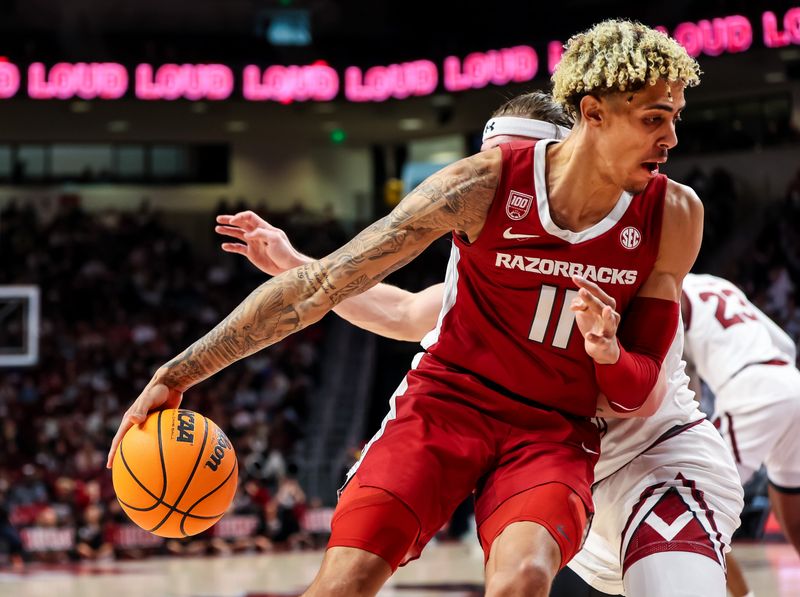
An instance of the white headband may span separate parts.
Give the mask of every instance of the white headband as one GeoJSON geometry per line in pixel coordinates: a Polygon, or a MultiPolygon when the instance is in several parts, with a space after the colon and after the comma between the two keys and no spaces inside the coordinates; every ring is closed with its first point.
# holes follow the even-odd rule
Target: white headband
{"type": "Polygon", "coordinates": [[[568,128],[544,121],[520,117],[501,116],[490,119],[487,123],[484,129],[482,142],[486,142],[490,138],[502,135],[507,135],[520,136],[538,139],[553,138],[558,139],[562,139],[569,135],[570,131],[568,128]]]}

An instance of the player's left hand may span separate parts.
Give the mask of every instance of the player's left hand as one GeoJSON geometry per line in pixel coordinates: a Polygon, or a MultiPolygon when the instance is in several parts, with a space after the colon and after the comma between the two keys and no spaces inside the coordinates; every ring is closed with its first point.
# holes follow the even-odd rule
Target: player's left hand
{"type": "Polygon", "coordinates": [[[113,439],[107,458],[107,468],[111,468],[116,451],[126,432],[134,425],[144,423],[150,411],[165,409],[178,408],[182,399],[182,393],[159,382],[157,373],[126,412],[113,439]]]}
{"type": "Polygon", "coordinates": [[[573,281],[579,288],[578,295],[572,300],[570,308],[575,314],[578,327],[584,338],[586,353],[600,364],[614,364],[619,358],[619,346],[616,335],[620,320],[620,316],[616,309],[616,300],[606,293],[596,284],[580,276],[572,276],[573,281]]]}

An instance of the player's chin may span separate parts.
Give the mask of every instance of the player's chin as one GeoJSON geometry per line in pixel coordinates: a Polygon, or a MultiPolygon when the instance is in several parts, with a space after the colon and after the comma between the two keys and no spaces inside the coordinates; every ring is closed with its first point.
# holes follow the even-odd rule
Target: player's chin
{"type": "Polygon", "coordinates": [[[650,176],[645,180],[629,179],[623,187],[626,192],[634,195],[643,192],[646,188],[650,180],[650,176]]]}
{"type": "Polygon", "coordinates": [[[632,186],[625,187],[623,190],[627,193],[631,195],[637,195],[641,193],[645,190],[645,185],[636,186],[630,185],[632,186]]]}

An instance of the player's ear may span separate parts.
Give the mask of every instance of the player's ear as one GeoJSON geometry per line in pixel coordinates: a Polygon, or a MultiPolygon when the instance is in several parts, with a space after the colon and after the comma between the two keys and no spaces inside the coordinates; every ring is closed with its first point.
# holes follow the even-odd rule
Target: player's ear
{"type": "Polygon", "coordinates": [[[605,116],[605,111],[606,107],[603,100],[592,95],[586,95],[580,100],[579,109],[581,115],[581,119],[590,126],[598,126],[603,123],[605,116]]]}

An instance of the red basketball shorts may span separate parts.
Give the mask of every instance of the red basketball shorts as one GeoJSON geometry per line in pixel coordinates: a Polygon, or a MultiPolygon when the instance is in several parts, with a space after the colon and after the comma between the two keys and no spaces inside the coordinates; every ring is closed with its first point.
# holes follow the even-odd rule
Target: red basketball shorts
{"type": "MultiPolygon", "coordinates": [[[[572,417],[499,393],[468,373],[448,367],[430,355],[425,355],[403,381],[390,402],[390,410],[380,430],[367,446],[360,461],[353,469],[360,487],[379,488],[403,503],[418,522],[418,534],[410,542],[404,562],[418,557],[424,547],[449,519],[458,504],[475,491],[476,519],[479,530],[494,512],[499,513],[490,520],[495,532],[480,532],[483,547],[487,555],[494,538],[510,523],[523,520],[537,522],[548,528],[562,549],[563,566],[580,547],[587,514],[592,511],[591,492],[594,465],[599,453],[599,433],[588,419],[572,417]],[[556,491],[536,492],[536,499],[517,500],[514,507],[500,508],[510,499],[530,489],[555,483],[568,488],[567,492],[556,491]],[[583,505],[583,511],[566,497],[575,494],[583,505]],[[575,535],[566,541],[562,533],[575,535]]],[[[353,525],[348,523],[348,534],[353,534],[353,525]]],[[[337,533],[334,524],[333,545],[337,533]]]]}

